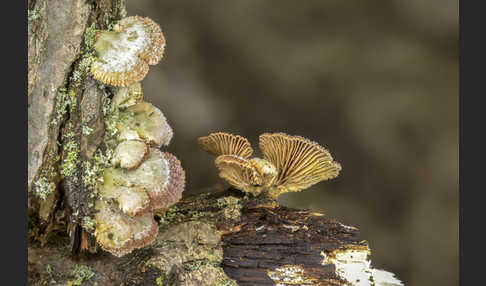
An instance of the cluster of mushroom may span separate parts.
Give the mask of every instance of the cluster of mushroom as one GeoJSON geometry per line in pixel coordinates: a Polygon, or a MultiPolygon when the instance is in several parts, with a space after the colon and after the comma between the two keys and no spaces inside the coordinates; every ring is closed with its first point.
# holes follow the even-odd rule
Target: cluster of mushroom
{"type": "Polygon", "coordinates": [[[159,26],[149,19],[136,16],[122,19],[115,27],[113,31],[102,31],[98,33],[95,48],[98,57],[90,68],[94,77],[105,84],[116,86],[112,102],[119,111],[118,117],[114,124],[116,129],[116,145],[111,162],[112,166],[104,170],[101,183],[96,186],[99,197],[94,207],[97,211],[95,215],[96,225],[95,232],[96,240],[103,249],[119,257],[129,253],[134,249],[143,247],[152,243],[158,234],[158,225],[154,218],[154,214],[162,212],[181,199],[185,184],[185,173],[179,160],[172,154],[160,151],[160,146],[167,146],[171,140],[173,132],[162,112],[158,108],[143,100],[143,94],[140,82],[148,72],[148,64],[155,64],[162,58],[165,41],[159,26]]]}
{"type": "Polygon", "coordinates": [[[321,181],[335,178],[341,170],[341,165],[333,159],[328,150],[318,144],[300,136],[293,136],[283,133],[264,133],[259,136],[259,146],[265,158],[249,158],[253,153],[253,149],[247,139],[238,135],[221,132],[198,138],[198,142],[202,149],[217,157],[214,163],[219,170],[219,176],[227,181],[236,188],[242,191],[256,195],[262,194],[270,198],[274,199],[286,192],[297,192],[307,188],[321,181]]]}

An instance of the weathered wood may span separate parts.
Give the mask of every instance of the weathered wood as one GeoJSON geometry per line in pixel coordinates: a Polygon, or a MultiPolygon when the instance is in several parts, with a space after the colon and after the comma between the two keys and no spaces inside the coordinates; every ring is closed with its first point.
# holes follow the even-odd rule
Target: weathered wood
{"type": "Polygon", "coordinates": [[[275,203],[262,202],[258,203],[235,190],[228,191],[202,194],[186,198],[170,209],[160,220],[159,236],[153,245],[133,252],[121,258],[117,258],[108,253],[101,251],[95,254],[83,253],[76,257],[71,257],[67,237],[59,237],[45,247],[29,246],[29,280],[32,285],[41,285],[46,281],[57,281],[51,285],[64,285],[77,279],[73,269],[80,265],[88,266],[93,276],[85,281],[87,286],[96,283],[100,285],[237,285],[297,285],[402,285],[397,279],[386,280],[391,284],[379,284],[379,278],[369,264],[369,250],[367,242],[361,239],[357,228],[343,225],[338,221],[310,211],[282,207],[275,203]],[[375,284],[368,282],[345,281],[353,274],[346,273],[345,263],[356,265],[361,272],[354,276],[375,280],[375,284]],[[354,251],[358,254],[355,259],[338,263],[334,260],[339,254],[354,251]],[[52,271],[47,271],[47,264],[52,271]]]}
{"type": "Polygon", "coordinates": [[[241,282],[240,285],[274,285],[275,281],[269,277],[269,273],[282,266],[289,265],[297,265],[303,269],[305,278],[310,281],[341,281],[335,272],[335,267],[331,265],[323,265],[323,252],[331,253],[341,248],[367,248],[367,243],[359,238],[357,229],[346,226],[333,219],[328,219],[319,214],[304,210],[291,209],[284,207],[278,207],[273,209],[266,208],[248,209],[244,210],[243,217],[244,224],[238,232],[232,232],[223,236],[224,258],[222,264],[228,276],[241,282]]]}

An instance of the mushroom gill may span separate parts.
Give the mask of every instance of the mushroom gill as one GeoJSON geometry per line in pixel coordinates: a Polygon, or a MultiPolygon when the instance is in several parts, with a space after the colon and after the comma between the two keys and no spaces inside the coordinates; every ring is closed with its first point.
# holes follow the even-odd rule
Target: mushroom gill
{"type": "Polygon", "coordinates": [[[222,132],[218,132],[216,133],[212,133],[207,136],[198,138],[198,142],[201,148],[210,154],[217,156],[224,155],[235,155],[244,158],[248,159],[252,155],[253,151],[252,147],[247,139],[241,136],[222,132]]]}
{"type": "Polygon", "coordinates": [[[281,193],[301,191],[321,181],[335,178],[341,170],[341,165],[333,159],[329,151],[318,144],[300,136],[293,136],[282,133],[265,133],[260,135],[259,146],[265,158],[249,158],[253,151],[248,140],[240,136],[219,132],[197,139],[201,148],[209,153],[217,156],[215,164],[219,171],[219,176],[238,189],[257,195],[261,192],[272,198],[277,198],[281,193]]]}
{"type": "Polygon", "coordinates": [[[242,157],[235,155],[221,155],[216,158],[215,164],[219,171],[219,176],[224,179],[236,188],[246,192],[258,195],[261,191],[262,178],[252,164],[246,159],[242,157]]]}
{"type": "Polygon", "coordinates": [[[260,135],[260,139],[259,146],[263,153],[266,160],[270,162],[275,166],[278,173],[277,177],[273,184],[277,187],[270,190],[270,195],[276,197],[285,192],[296,192],[307,188],[321,181],[332,179],[338,176],[341,169],[341,165],[333,159],[328,150],[318,144],[300,136],[293,136],[282,133],[265,133],[260,135]]]}

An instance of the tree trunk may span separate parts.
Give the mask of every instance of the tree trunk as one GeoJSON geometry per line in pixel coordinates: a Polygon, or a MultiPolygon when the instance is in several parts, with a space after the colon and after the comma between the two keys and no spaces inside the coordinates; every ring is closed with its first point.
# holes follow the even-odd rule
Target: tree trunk
{"type": "Polygon", "coordinates": [[[96,1],[74,0],[33,0],[28,2],[28,208],[29,230],[28,263],[29,284],[34,285],[402,285],[391,273],[370,268],[368,243],[359,238],[357,229],[327,218],[321,214],[279,206],[275,201],[266,201],[245,197],[237,190],[207,193],[185,198],[159,217],[159,235],[152,245],[118,258],[100,250],[84,223],[84,219],[92,215],[96,197],[92,195],[93,187],[86,178],[86,162],[93,162],[95,151],[101,149],[105,131],[103,112],[104,98],[112,96],[110,88],[93,79],[88,70],[95,29],[107,29],[116,21],[126,16],[124,0],[100,0],[96,1]]]}

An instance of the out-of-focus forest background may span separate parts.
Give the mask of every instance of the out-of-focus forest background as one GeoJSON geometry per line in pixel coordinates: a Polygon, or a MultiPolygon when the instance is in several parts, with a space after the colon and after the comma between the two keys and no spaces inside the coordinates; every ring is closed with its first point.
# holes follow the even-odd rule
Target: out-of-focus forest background
{"type": "Polygon", "coordinates": [[[361,229],[362,237],[370,242],[373,266],[394,272],[408,285],[458,285],[458,2],[451,0],[290,1],[224,0],[210,1],[170,1],[128,0],[128,15],[148,16],[160,24],[167,39],[165,59],[156,66],[152,66],[143,84],[145,96],[164,112],[176,134],[168,149],[181,159],[187,175],[187,193],[194,193],[216,184],[226,184],[217,176],[213,158],[198,148],[196,138],[217,131],[227,131],[247,137],[256,149],[259,134],[269,131],[281,131],[309,138],[328,148],[335,159],[342,164],[343,170],[338,178],[318,184],[303,192],[281,196],[281,202],[289,206],[314,209],[361,229]]]}

